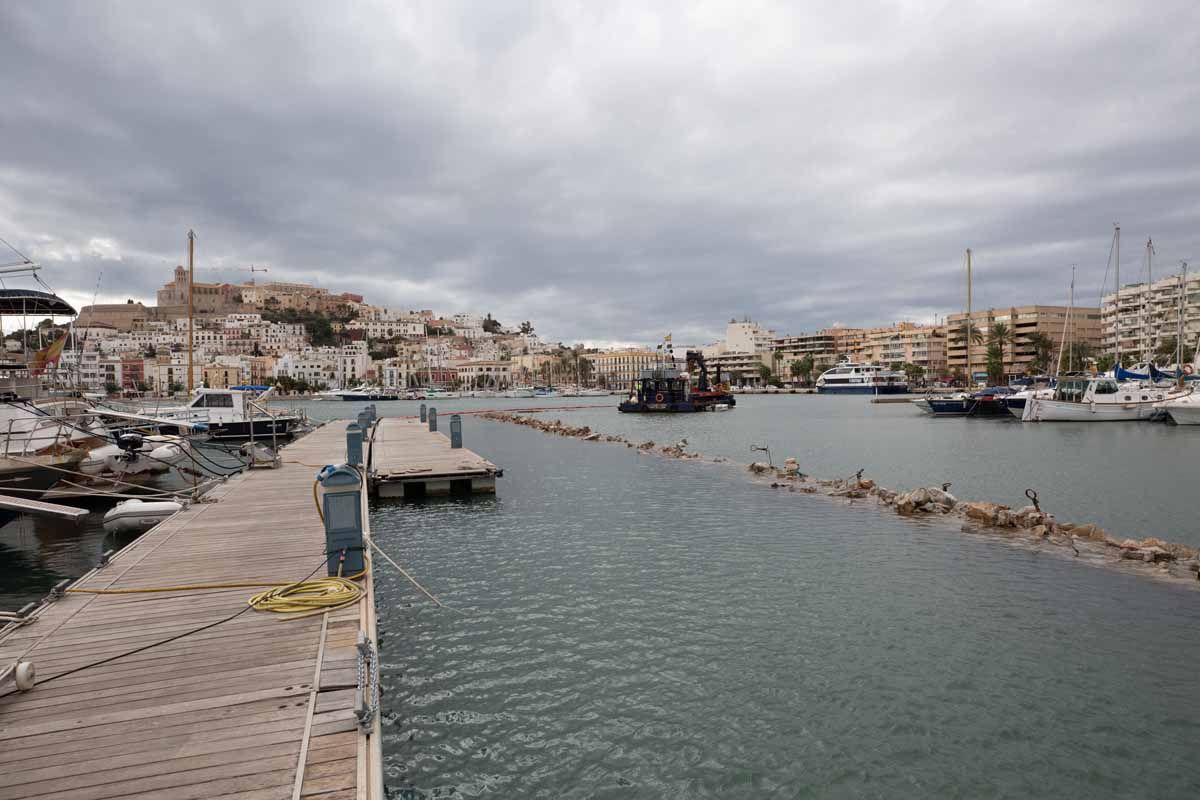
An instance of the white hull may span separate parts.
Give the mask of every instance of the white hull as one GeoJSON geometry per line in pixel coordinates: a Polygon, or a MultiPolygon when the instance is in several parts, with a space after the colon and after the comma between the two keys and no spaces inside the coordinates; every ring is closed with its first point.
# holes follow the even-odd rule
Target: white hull
{"type": "Polygon", "coordinates": [[[145,501],[134,499],[120,502],[104,516],[104,530],[112,532],[131,532],[148,530],[164,520],[169,518],[182,509],[182,504],[172,501],[145,501]]]}
{"type": "Polygon", "coordinates": [[[1164,408],[1175,422],[1180,425],[1200,425],[1200,405],[1193,405],[1184,406],[1164,406],[1164,408]]]}
{"type": "Polygon", "coordinates": [[[1036,398],[1027,401],[1022,419],[1026,421],[1051,422],[1057,421],[1080,422],[1107,422],[1148,420],[1157,413],[1155,401],[1118,403],[1079,403],[1036,398]]]}
{"type": "Polygon", "coordinates": [[[531,389],[514,388],[507,391],[504,396],[507,398],[530,398],[534,397],[534,391],[531,389]]]}
{"type": "Polygon", "coordinates": [[[1175,399],[1158,404],[1157,408],[1168,413],[1174,422],[1179,425],[1200,425],[1200,398],[1193,393],[1185,397],[1175,399]]]}

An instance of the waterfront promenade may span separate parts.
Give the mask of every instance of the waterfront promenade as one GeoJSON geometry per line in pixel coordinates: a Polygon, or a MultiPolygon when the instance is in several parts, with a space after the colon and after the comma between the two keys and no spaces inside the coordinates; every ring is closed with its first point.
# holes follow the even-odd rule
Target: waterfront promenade
{"type": "MultiPolygon", "coordinates": [[[[29,624],[0,639],[0,666],[19,660],[35,664],[38,683],[31,691],[0,696],[0,798],[255,798],[382,798],[378,713],[361,726],[354,708],[370,706],[370,691],[364,691],[357,642],[376,642],[373,582],[369,552],[359,601],[340,610],[298,617],[248,609],[247,599],[269,586],[325,576],[325,532],[312,498],[316,468],[345,458],[345,424],[330,423],[283,449],[281,466],[239,474],[195,504],[156,527],[81,580],[29,624]],[[262,587],[110,594],[83,593],[75,590],[124,590],[236,583],[262,587]]],[[[363,521],[369,520],[363,491],[363,521]]]]}

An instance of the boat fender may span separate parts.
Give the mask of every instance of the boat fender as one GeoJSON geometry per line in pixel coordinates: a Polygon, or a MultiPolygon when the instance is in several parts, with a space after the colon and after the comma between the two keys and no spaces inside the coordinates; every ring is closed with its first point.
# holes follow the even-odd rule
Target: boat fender
{"type": "Polygon", "coordinates": [[[662,392],[658,392],[655,396],[655,401],[660,404],[664,402],[664,396],[662,392]]]}
{"type": "Polygon", "coordinates": [[[1193,374],[1195,370],[1193,364],[1185,364],[1182,368],[1184,374],[1191,375],[1193,374]]]}

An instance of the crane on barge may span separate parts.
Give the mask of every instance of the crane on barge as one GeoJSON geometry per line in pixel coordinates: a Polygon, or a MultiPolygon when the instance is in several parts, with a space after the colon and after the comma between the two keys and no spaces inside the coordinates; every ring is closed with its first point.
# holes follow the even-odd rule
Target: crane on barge
{"type": "Polygon", "coordinates": [[[720,381],[720,368],[716,369],[714,380],[710,383],[707,364],[701,351],[686,351],[686,372],[681,372],[676,366],[663,366],[642,370],[639,376],[633,383],[630,396],[618,406],[619,411],[625,413],[686,413],[708,411],[728,410],[736,406],[736,399],[720,381]],[[693,388],[691,377],[694,371],[698,371],[698,380],[693,388]]]}

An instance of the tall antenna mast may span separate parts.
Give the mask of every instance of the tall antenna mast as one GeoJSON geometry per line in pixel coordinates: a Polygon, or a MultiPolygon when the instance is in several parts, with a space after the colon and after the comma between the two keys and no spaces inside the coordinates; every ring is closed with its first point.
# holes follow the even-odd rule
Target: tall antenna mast
{"type": "Polygon", "coordinates": [[[1121,314],[1120,299],[1120,291],[1121,287],[1119,270],[1120,260],[1120,228],[1119,223],[1114,223],[1115,276],[1116,295],[1115,348],[1114,376],[1117,374],[1116,369],[1122,366],[1120,350],[1120,320],[1121,314]]]}
{"type": "MultiPolygon", "coordinates": [[[[1062,339],[1056,367],[1055,375],[1056,379],[1061,371],[1063,353],[1067,348],[1067,341],[1068,331],[1071,326],[1073,307],[1073,301],[1075,278],[1075,266],[1072,264],[1071,278],[1068,309],[1062,335],[1062,339]]],[[[1071,371],[1071,357],[1069,353],[1068,358],[1068,371],[1071,371]]],[[[1073,337],[1072,339],[1072,350],[1073,348],[1073,337]]]]}
{"type": "Polygon", "coordinates": [[[972,315],[972,250],[967,247],[966,255],[967,296],[966,345],[967,387],[970,388],[973,382],[971,349],[972,343],[972,328],[973,324],[972,315]]]}
{"type": "Polygon", "coordinates": [[[193,389],[193,359],[194,341],[193,298],[194,276],[194,245],[195,235],[193,230],[189,229],[188,235],[188,358],[186,386],[189,397],[193,389]]]}

